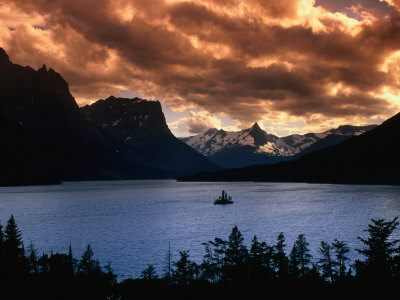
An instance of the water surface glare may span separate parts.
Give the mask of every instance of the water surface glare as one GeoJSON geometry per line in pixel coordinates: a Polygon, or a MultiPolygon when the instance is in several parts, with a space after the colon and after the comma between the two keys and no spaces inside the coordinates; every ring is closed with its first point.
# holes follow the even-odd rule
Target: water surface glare
{"type": "MultiPolygon", "coordinates": [[[[173,254],[173,258],[177,258],[177,250],[190,250],[191,258],[200,263],[205,249],[201,244],[216,237],[227,238],[233,226],[237,225],[244,236],[247,246],[255,234],[262,241],[273,244],[281,230],[286,235],[288,252],[298,234],[305,233],[313,255],[317,255],[320,241],[325,240],[330,242],[336,238],[348,242],[353,260],[358,255],[353,249],[362,247],[356,236],[366,236],[365,230],[371,218],[391,218],[400,215],[400,187],[390,186],[327,185],[292,183],[254,183],[250,182],[218,183],[189,183],[171,180],[143,181],[68,182],[58,186],[15,187],[0,187],[0,219],[3,226],[12,213],[22,232],[25,246],[33,242],[39,253],[52,251],[66,253],[71,243],[75,258],[80,257],[89,242],[93,248],[95,255],[103,265],[110,261],[120,280],[127,277],[138,276],[148,264],[154,264],[160,272],[164,269],[169,243],[173,254]],[[226,190],[236,203],[226,206],[213,206],[213,200],[220,195],[222,189],[226,190]]],[[[398,229],[396,236],[400,236],[398,229]]]]}

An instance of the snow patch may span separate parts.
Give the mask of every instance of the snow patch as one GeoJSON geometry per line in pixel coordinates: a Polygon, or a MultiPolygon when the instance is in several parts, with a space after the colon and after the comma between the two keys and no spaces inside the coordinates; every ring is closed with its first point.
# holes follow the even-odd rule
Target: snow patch
{"type": "Polygon", "coordinates": [[[117,119],[119,120],[115,120],[112,124],[113,127],[118,126],[118,125],[121,121],[123,119],[117,119]]]}

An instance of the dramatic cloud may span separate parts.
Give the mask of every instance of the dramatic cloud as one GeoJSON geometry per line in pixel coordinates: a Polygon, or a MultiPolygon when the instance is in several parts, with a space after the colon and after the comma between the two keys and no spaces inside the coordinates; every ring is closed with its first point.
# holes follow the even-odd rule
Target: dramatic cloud
{"type": "Polygon", "coordinates": [[[191,111],[190,110],[189,117],[182,118],[175,122],[169,123],[169,127],[173,130],[180,132],[186,132],[190,134],[199,134],[204,132],[212,128],[220,128],[222,124],[221,120],[216,117],[211,115],[208,111],[195,112],[191,111]]]}
{"type": "Polygon", "coordinates": [[[277,1],[253,0],[195,0],[191,1],[167,0],[84,0],[80,1],[60,0],[3,0],[0,6],[0,41],[14,62],[38,67],[45,63],[58,71],[66,78],[77,101],[82,104],[126,90],[151,98],[162,98],[164,104],[176,110],[200,110],[205,112],[191,114],[183,120],[170,124],[194,133],[201,132],[218,123],[211,115],[224,112],[241,127],[251,125],[254,121],[265,120],[273,126],[290,122],[306,130],[307,124],[313,123],[325,128],[332,122],[362,123],[368,120],[386,118],[398,111],[400,103],[400,25],[399,0],[332,1],[293,0],[277,1]]]}

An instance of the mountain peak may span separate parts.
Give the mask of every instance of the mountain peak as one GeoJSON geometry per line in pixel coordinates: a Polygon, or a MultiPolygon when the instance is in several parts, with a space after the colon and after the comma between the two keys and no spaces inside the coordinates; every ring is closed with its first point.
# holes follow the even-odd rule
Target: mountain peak
{"type": "Polygon", "coordinates": [[[250,129],[253,130],[259,130],[257,131],[262,130],[256,121],[250,129]]]}
{"type": "Polygon", "coordinates": [[[38,69],[39,72],[47,72],[47,67],[44,63],[41,68],[38,69]]]}
{"type": "Polygon", "coordinates": [[[137,141],[141,137],[147,137],[151,134],[171,134],[165,119],[160,102],[154,101],[149,101],[138,98],[124,98],[111,96],[104,100],[102,99],[92,104],[81,108],[82,113],[89,118],[96,121],[99,125],[113,133],[114,135],[123,140],[131,140],[134,134],[137,141]]]}
{"type": "Polygon", "coordinates": [[[216,128],[211,128],[209,129],[205,132],[203,133],[206,135],[211,135],[217,133],[219,130],[216,128]]]}
{"type": "Polygon", "coordinates": [[[7,64],[11,63],[10,62],[10,61],[9,57],[4,49],[0,47],[0,65],[7,64]]]}
{"type": "Polygon", "coordinates": [[[251,128],[250,126],[249,130],[248,128],[249,132],[253,133],[257,133],[257,134],[261,133],[265,133],[266,132],[262,129],[261,128],[256,121],[251,128]]]}

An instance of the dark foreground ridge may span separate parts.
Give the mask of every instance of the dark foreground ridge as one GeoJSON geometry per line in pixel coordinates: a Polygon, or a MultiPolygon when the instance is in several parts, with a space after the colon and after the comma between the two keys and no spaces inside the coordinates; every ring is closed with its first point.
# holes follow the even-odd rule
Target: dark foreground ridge
{"type": "Polygon", "coordinates": [[[322,150],[307,154],[297,160],[270,165],[257,165],[239,169],[228,169],[215,172],[203,172],[193,176],[187,176],[178,178],[183,181],[255,181],[288,182],[328,183],[347,184],[379,184],[400,185],[400,156],[398,152],[400,145],[400,114],[397,114],[380,125],[362,135],[353,137],[342,143],[322,150]]]}
{"type": "Polygon", "coordinates": [[[24,249],[21,234],[12,215],[4,230],[0,225],[0,263],[1,299],[192,299],[250,299],[257,296],[265,299],[395,299],[400,281],[400,240],[394,240],[392,236],[400,223],[396,220],[372,219],[364,238],[358,237],[364,245],[363,249],[356,249],[363,258],[350,263],[348,256],[350,250],[345,241],[321,242],[318,257],[312,257],[308,248],[309,244],[303,234],[299,235],[288,255],[284,235],[280,232],[274,245],[259,241],[255,235],[249,248],[245,247],[243,236],[235,226],[227,240],[218,238],[203,244],[205,248],[205,253],[202,263],[198,264],[190,259],[189,251],[179,251],[179,259],[168,265],[160,278],[153,265],[149,265],[142,273],[141,278],[129,279],[119,282],[109,263],[103,268],[94,257],[93,250],[89,244],[80,259],[75,259],[70,245],[67,253],[55,253],[39,255],[32,243],[24,249]]]}

